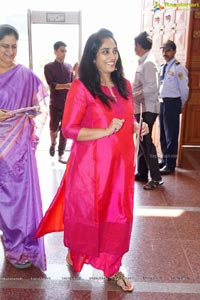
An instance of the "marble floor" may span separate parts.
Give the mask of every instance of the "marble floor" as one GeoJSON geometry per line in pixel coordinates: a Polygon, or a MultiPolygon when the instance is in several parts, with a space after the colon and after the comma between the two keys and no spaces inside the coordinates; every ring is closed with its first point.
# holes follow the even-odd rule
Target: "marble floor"
{"type": "MultiPolygon", "coordinates": [[[[44,273],[35,267],[25,270],[18,270],[5,261],[2,244],[0,242],[0,300],[56,300],[180,300],[200,300],[200,175],[200,149],[184,149],[184,163],[182,168],[177,168],[175,175],[164,176],[164,185],[153,191],[144,191],[141,183],[135,182],[135,216],[129,253],[124,256],[122,270],[134,283],[135,288],[133,293],[125,293],[116,286],[104,279],[101,271],[96,270],[89,266],[85,266],[81,273],[75,273],[72,268],[66,265],[65,258],[67,250],[63,245],[63,232],[45,235],[45,241],[47,260],[47,269],[44,273]]],[[[37,151],[37,156],[44,212],[49,205],[56,191],[66,166],[57,161],[57,152],[55,157],[50,157],[48,153],[47,137],[41,143],[37,151]]],[[[69,155],[70,145],[69,141],[66,155],[69,155]]]]}

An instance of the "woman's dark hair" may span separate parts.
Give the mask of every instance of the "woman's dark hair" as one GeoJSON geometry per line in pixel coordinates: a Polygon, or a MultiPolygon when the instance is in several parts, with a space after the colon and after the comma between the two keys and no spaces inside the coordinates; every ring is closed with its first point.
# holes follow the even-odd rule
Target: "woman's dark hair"
{"type": "Polygon", "coordinates": [[[139,44],[142,48],[146,50],[150,50],[152,47],[152,39],[149,34],[145,31],[141,33],[136,37],[134,38],[135,42],[135,44],[139,44]]]}
{"type": "MultiPolygon", "coordinates": [[[[106,29],[102,28],[97,32],[91,35],[88,39],[86,43],[80,63],[79,68],[79,78],[84,84],[93,96],[96,97],[98,96],[103,103],[109,107],[110,107],[109,100],[114,102],[114,99],[104,93],[101,89],[100,75],[99,71],[94,62],[96,58],[97,53],[102,44],[105,38],[112,38],[117,45],[117,43],[114,37],[112,32],[106,29]]],[[[127,99],[128,97],[128,91],[126,85],[126,81],[124,77],[123,67],[122,64],[120,54],[116,64],[116,69],[111,73],[111,77],[114,84],[117,88],[121,96],[127,99]]]]}
{"type": "Polygon", "coordinates": [[[19,38],[19,34],[15,27],[12,26],[8,24],[3,24],[1,25],[0,26],[0,40],[2,40],[5,36],[10,35],[14,35],[17,41],[19,38]]]}

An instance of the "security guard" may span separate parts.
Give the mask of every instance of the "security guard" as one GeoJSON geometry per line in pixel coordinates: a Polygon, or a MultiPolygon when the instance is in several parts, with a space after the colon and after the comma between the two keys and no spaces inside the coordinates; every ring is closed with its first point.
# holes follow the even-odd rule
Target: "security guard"
{"type": "Polygon", "coordinates": [[[162,175],[173,174],[175,170],[178,148],[179,124],[179,116],[186,101],[188,97],[189,92],[188,83],[188,71],[181,63],[177,61],[175,57],[176,51],[176,45],[173,41],[169,40],[161,46],[163,57],[167,63],[161,66],[160,80],[161,78],[160,93],[160,113],[159,117],[160,121],[160,138],[161,148],[163,156],[162,161],[160,164],[160,172],[162,175]]]}

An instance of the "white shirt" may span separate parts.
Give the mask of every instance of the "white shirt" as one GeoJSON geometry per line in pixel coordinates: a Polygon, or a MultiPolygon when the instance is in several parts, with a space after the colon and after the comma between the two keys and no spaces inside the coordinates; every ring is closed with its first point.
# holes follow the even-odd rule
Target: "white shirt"
{"type": "Polygon", "coordinates": [[[140,113],[140,102],[142,105],[142,112],[148,112],[159,113],[159,107],[160,107],[158,98],[159,88],[159,66],[153,54],[149,51],[143,55],[139,60],[139,64],[136,71],[135,78],[133,84],[133,90],[134,108],[135,114],[140,113]]]}

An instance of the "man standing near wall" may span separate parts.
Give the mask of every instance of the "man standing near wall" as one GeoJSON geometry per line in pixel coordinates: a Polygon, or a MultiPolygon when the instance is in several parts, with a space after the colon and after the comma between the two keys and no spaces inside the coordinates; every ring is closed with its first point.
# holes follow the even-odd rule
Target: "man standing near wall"
{"type": "Polygon", "coordinates": [[[166,63],[162,66],[161,71],[161,77],[160,96],[161,100],[160,107],[160,113],[159,117],[160,121],[160,138],[161,148],[163,156],[162,160],[160,164],[160,173],[163,175],[173,174],[175,170],[177,157],[178,147],[179,125],[180,114],[185,103],[188,97],[189,90],[188,85],[188,72],[186,68],[179,62],[175,59],[176,49],[176,45],[173,41],[169,40],[162,45],[162,53],[166,63]]]}

